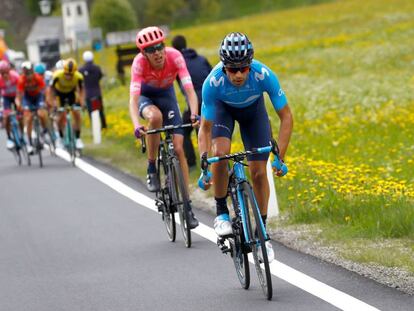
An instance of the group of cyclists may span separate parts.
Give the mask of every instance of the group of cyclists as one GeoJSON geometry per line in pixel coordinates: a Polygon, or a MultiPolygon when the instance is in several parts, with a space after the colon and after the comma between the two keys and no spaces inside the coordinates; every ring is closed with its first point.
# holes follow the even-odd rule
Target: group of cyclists
{"type": "MultiPolygon", "coordinates": [[[[19,115],[20,130],[26,133],[25,138],[28,153],[32,154],[34,149],[32,143],[32,129],[33,113],[37,113],[43,130],[43,134],[47,133],[48,129],[55,129],[58,133],[57,138],[55,142],[57,147],[63,148],[63,137],[65,122],[65,112],[59,112],[58,108],[66,104],[83,106],[84,96],[83,76],[77,69],[77,62],[73,59],[70,58],[58,61],[53,71],[46,70],[46,66],[42,63],[34,64],[29,61],[23,62],[19,68],[13,68],[12,64],[5,60],[0,60],[0,88],[3,107],[3,121],[6,129],[7,137],[6,147],[11,150],[14,148],[15,144],[11,136],[10,129],[9,114],[14,109],[19,115]]],[[[73,110],[74,132],[76,139],[76,148],[81,149],[85,147],[80,137],[81,127],[81,116],[79,111],[73,110]]]]}
{"type": "MultiPolygon", "coordinates": [[[[137,33],[136,44],[141,52],[134,59],[131,70],[131,75],[129,109],[135,136],[138,140],[148,130],[167,125],[180,125],[182,121],[173,85],[177,74],[185,91],[185,96],[191,112],[191,121],[195,127],[199,126],[198,140],[201,170],[200,181],[206,191],[213,183],[217,217],[214,221],[214,230],[219,237],[231,234],[232,230],[227,202],[228,170],[226,160],[212,165],[212,179],[208,180],[204,178],[208,165],[207,156],[221,156],[230,153],[232,136],[236,120],[239,124],[241,136],[246,150],[267,146],[272,138],[271,127],[264,102],[263,92],[267,93],[280,120],[278,143],[282,162],[286,153],[293,127],[293,119],[285,94],[272,70],[254,58],[254,49],[252,43],[244,33],[232,32],[226,35],[222,41],[219,50],[220,61],[212,70],[203,83],[201,111],[198,111],[198,101],[189,72],[182,54],[173,48],[165,46],[165,34],[160,28],[154,26],[143,29],[137,33]],[[147,121],[147,127],[140,123],[140,117],[147,121]]],[[[263,221],[266,226],[268,201],[270,192],[266,169],[269,153],[248,155],[248,162],[254,191],[263,221]]],[[[159,191],[160,185],[157,175],[156,158],[160,139],[159,135],[148,135],[148,152],[147,189],[152,192],[159,191]]],[[[187,188],[189,177],[187,163],[183,149],[183,137],[182,128],[174,131],[174,149],[179,159],[187,188]]],[[[267,241],[266,246],[269,262],[275,258],[271,243],[267,241]]],[[[192,228],[198,227],[198,221],[191,210],[189,225],[192,228]]],[[[282,176],[285,172],[274,168],[276,176],[282,176]]]]}
{"type": "MultiPolygon", "coordinates": [[[[254,49],[252,43],[245,34],[238,32],[231,32],[224,37],[219,48],[220,61],[212,70],[203,83],[202,92],[202,100],[198,98],[183,56],[178,50],[165,46],[166,37],[162,29],[152,26],[140,30],[136,37],[136,44],[140,52],[134,59],[131,70],[129,109],[135,136],[138,140],[149,130],[168,125],[181,125],[182,120],[173,85],[178,75],[191,115],[190,119],[194,127],[199,127],[198,142],[202,173],[199,179],[205,191],[213,184],[217,216],[214,221],[214,230],[219,237],[231,234],[232,230],[227,202],[228,170],[226,161],[221,161],[212,165],[212,179],[208,180],[203,177],[208,168],[207,155],[220,156],[230,153],[235,121],[239,123],[240,131],[245,149],[249,150],[269,145],[272,138],[271,127],[265,106],[263,92],[267,93],[280,120],[278,143],[282,162],[286,153],[293,127],[293,118],[284,92],[280,85],[277,77],[269,67],[254,59],[254,49]],[[147,121],[147,127],[140,124],[140,117],[147,121]],[[200,112],[198,100],[202,101],[200,112]]],[[[24,115],[22,127],[26,129],[29,154],[34,149],[31,145],[32,111],[36,110],[45,131],[49,121],[48,114],[65,104],[83,106],[84,102],[83,76],[77,69],[76,61],[70,58],[57,62],[54,72],[48,71],[41,63],[35,66],[27,61],[22,63],[19,75],[7,61],[0,61],[0,85],[7,135],[7,148],[12,149],[14,144],[11,138],[7,115],[14,104],[17,111],[23,111],[24,115]]],[[[266,226],[268,202],[270,190],[265,167],[270,153],[248,155],[248,163],[254,191],[263,221],[266,226]]],[[[147,135],[148,152],[147,185],[148,191],[155,192],[160,189],[156,164],[157,152],[160,141],[159,135],[147,135]]],[[[183,147],[183,129],[175,129],[173,136],[174,150],[179,160],[186,187],[189,185],[189,171],[183,147]]],[[[73,113],[76,148],[83,149],[83,143],[80,138],[81,128],[81,114],[74,109],[73,113]]],[[[65,123],[64,113],[58,113],[54,120],[59,134],[56,143],[56,147],[62,147],[63,130],[65,123]]],[[[190,207],[189,216],[189,225],[191,229],[196,228],[199,223],[190,207]]],[[[266,241],[266,248],[270,262],[275,257],[270,243],[266,241]]],[[[275,169],[275,174],[280,177],[285,173],[281,170],[275,169]]]]}

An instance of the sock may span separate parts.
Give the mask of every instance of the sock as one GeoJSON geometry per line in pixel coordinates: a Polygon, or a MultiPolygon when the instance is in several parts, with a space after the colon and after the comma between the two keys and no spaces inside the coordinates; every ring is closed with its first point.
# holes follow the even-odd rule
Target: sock
{"type": "Polygon", "coordinates": [[[266,228],[267,217],[267,213],[266,215],[261,215],[264,226],[266,228]]]}
{"type": "Polygon", "coordinates": [[[75,131],[75,135],[76,139],[79,139],[80,137],[80,130],[75,130],[74,133],[75,131]]]}
{"type": "Polygon", "coordinates": [[[60,130],[59,128],[59,134],[60,138],[63,138],[63,130],[60,130]]]}
{"type": "Polygon", "coordinates": [[[156,173],[156,164],[155,166],[156,161],[154,160],[148,160],[148,165],[147,172],[148,174],[152,173],[156,173]]]}
{"type": "Polygon", "coordinates": [[[221,198],[219,198],[215,197],[216,203],[216,212],[217,216],[221,215],[222,214],[229,214],[229,209],[228,211],[226,199],[227,199],[227,194],[225,197],[221,198]]]}

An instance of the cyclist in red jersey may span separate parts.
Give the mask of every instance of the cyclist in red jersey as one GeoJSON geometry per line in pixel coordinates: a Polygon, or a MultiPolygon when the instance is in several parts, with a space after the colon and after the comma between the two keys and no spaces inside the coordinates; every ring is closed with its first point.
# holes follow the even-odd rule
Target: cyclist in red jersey
{"type": "Polygon", "coordinates": [[[43,129],[46,129],[46,111],[42,109],[44,105],[42,98],[42,92],[46,86],[46,85],[42,77],[34,72],[32,62],[26,61],[22,63],[22,73],[19,78],[17,85],[17,91],[16,104],[19,106],[23,106],[24,110],[24,123],[27,128],[27,134],[29,143],[27,148],[29,153],[33,153],[32,140],[31,136],[32,130],[32,114],[30,110],[39,109],[37,112],[43,129]]]}
{"type": "MultiPolygon", "coordinates": [[[[135,135],[138,139],[145,134],[145,128],[139,123],[139,116],[148,121],[150,129],[159,128],[164,125],[178,125],[182,124],[181,116],[174,90],[173,83],[178,75],[184,87],[191,111],[191,120],[197,126],[198,102],[196,94],[182,54],[178,51],[164,45],[165,37],[163,31],[157,27],[148,27],[138,32],[136,39],[136,43],[141,52],[135,57],[131,70],[130,99],[129,106],[130,114],[135,130],[135,135]]],[[[149,191],[156,192],[160,187],[156,172],[155,162],[160,139],[159,135],[148,135],[148,155],[147,186],[149,191]]],[[[175,130],[173,137],[174,149],[179,159],[186,185],[188,188],[189,178],[188,166],[183,147],[183,130],[175,130]]],[[[194,228],[199,224],[191,211],[189,227],[194,228]]]]}
{"type": "Polygon", "coordinates": [[[6,148],[10,149],[14,148],[14,143],[11,138],[10,133],[9,114],[12,108],[12,105],[15,104],[16,91],[19,75],[16,71],[11,69],[10,64],[5,60],[0,60],[0,86],[1,96],[3,100],[4,120],[7,135],[7,139],[6,148]]]}

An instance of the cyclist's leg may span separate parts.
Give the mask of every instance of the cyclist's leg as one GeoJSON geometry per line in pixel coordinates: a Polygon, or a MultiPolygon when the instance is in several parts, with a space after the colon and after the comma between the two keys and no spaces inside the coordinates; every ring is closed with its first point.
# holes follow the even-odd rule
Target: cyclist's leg
{"type": "MultiPolygon", "coordinates": [[[[162,127],[163,121],[163,117],[162,113],[158,107],[154,103],[151,99],[145,96],[141,95],[139,101],[139,108],[140,116],[144,119],[148,121],[148,125],[149,129],[153,129],[162,127]]],[[[155,161],[157,154],[158,147],[160,142],[160,135],[147,135],[148,155],[148,161],[155,161]]]]}
{"type": "MultiPolygon", "coordinates": [[[[216,105],[216,115],[213,126],[212,133],[212,148],[213,156],[222,156],[231,152],[231,140],[234,129],[235,122],[231,112],[223,101],[216,105]]],[[[216,199],[226,197],[227,193],[228,179],[228,161],[220,161],[212,165],[214,191],[216,199]]]]}
{"type": "MultiPolygon", "coordinates": [[[[56,121],[58,127],[59,133],[59,138],[62,140],[63,140],[63,136],[64,130],[66,123],[66,111],[58,111],[56,121]]],[[[63,93],[56,92],[56,107],[59,108],[63,107],[63,103],[65,102],[65,98],[63,93]]],[[[59,143],[60,144],[62,141],[60,141],[59,143]]]]}
{"type": "MultiPolygon", "coordinates": [[[[263,96],[257,102],[250,107],[246,108],[249,109],[239,120],[241,134],[245,149],[250,150],[253,148],[261,147],[269,145],[270,139],[270,132],[269,119],[264,104],[263,96]]],[[[261,214],[265,219],[267,214],[268,201],[270,192],[269,188],[269,184],[267,179],[266,166],[269,155],[269,153],[262,153],[248,156],[249,166],[254,191],[261,214]]]]}
{"type": "MultiPolygon", "coordinates": [[[[73,124],[73,128],[76,140],[78,141],[80,140],[81,130],[81,112],[78,110],[74,110],[73,108],[72,112],[73,124]]],[[[67,98],[69,103],[72,107],[80,105],[77,103],[76,90],[74,90],[70,92],[65,94],[66,98],[67,98]]],[[[83,142],[81,145],[82,145],[83,148],[83,142]]]]}
{"type": "MultiPolygon", "coordinates": [[[[183,121],[182,120],[180,112],[174,90],[171,86],[170,88],[159,93],[154,99],[154,101],[162,114],[163,126],[172,125],[181,125],[183,121]]],[[[185,184],[188,193],[189,173],[187,161],[184,151],[183,147],[184,135],[184,129],[175,129],[173,136],[174,150],[179,160],[184,179],[185,184]]]]}
{"type": "Polygon", "coordinates": [[[37,105],[38,108],[37,113],[42,127],[44,132],[47,131],[47,114],[45,100],[45,96],[42,92],[42,94],[40,94],[37,105]]]}
{"type": "Polygon", "coordinates": [[[32,130],[32,116],[31,109],[33,109],[33,103],[32,105],[33,100],[32,97],[29,97],[25,95],[23,97],[24,117],[24,125],[26,128],[28,141],[29,145],[29,149],[31,149],[30,147],[32,144],[32,140],[31,136],[32,130]]]}
{"type": "Polygon", "coordinates": [[[11,106],[14,102],[14,98],[3,96],[3,122],[5,123],[3,123],[5,127],[8,140],[12,141],[11,140],[10,132],[11,128],[9,114],[11,110],[12,107],[11,106]]]}

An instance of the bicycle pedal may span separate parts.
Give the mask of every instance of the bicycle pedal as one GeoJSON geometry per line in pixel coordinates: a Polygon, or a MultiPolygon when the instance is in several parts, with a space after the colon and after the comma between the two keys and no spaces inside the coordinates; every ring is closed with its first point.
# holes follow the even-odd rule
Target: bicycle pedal
{"type": "Polygon", "coordinates": [[[225,242],[227,240],[223,238],[218,238],[217,241],[217,245],[224,255],[225,254],[231,252],[231,249],[227,246],[225,242]]]}

